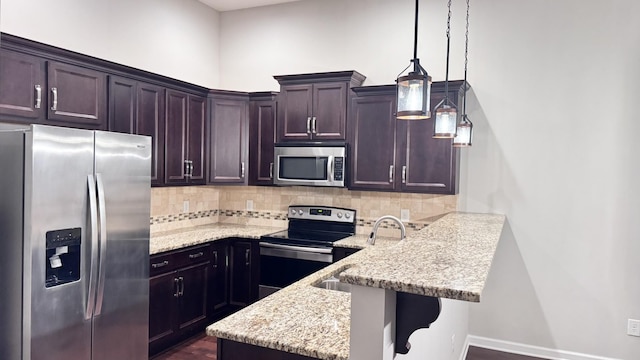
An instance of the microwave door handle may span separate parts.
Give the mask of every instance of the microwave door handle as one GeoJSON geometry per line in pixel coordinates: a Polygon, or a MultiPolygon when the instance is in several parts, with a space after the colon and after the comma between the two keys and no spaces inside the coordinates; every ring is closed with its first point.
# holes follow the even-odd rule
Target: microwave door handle
{"type": "Polygon", "coordinates": [[[334,156],[329,156],[328,159],[328,170],[329,178],[332,182],[334,179],[334,156]]]}

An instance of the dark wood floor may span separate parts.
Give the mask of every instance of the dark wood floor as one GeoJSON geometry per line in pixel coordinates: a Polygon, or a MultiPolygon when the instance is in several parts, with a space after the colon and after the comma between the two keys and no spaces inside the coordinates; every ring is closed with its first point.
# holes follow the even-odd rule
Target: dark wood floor
{"type": "MultiPolygon", "coordinates": [[[[187,340],[175,347],[154,357],[153,360],[216,360],[217,355],[217,342],[215,337],[210,337],[203,333],[201,333],[187,340]]],[[[470,346],[465,360],[545,360],[543,359],[491,350],[472,346],[470,346]]]]}
{"type": "Polygon", "coordinates": [[[216,360],[217,356],[217,338],[208,336],[204,333],[199,334],[152,358],[154,360],[216,360]]]}
{"type": "Polygon", "coordinates": [[[508,353],[492,350],[471,346],[470,346],[467,353],[466,360],[545,360],[540,358],[508,353]]]}

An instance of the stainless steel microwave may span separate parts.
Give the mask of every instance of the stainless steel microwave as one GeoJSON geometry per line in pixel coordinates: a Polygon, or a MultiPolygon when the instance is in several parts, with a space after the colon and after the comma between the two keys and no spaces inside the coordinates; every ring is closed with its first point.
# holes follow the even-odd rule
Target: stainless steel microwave
{"type": "Polygon", "coordinates": [[[346,178],[346,165],[347,149],[345,143],[279,143],[275,145],[274,154],[274,185],[296,185],[319,186],[344,187],[346,178]]]}

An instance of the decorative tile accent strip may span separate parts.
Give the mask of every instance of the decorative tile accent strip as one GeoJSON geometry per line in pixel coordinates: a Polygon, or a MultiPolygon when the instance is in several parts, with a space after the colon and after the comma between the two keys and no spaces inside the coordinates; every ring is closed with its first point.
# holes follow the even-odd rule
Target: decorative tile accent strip
{"type": "MultiPolygon", "coordinates": [[[[235,217],[261,219],[272,220],[288,220],[287,212],[254,211],[238,210],[207,210],[195,212],[165,215],[150,218],[150,225],[180,221],[189,219],[189,220],[215,216],[218,215],[228,217],[235,217]]],[[[408,222],[404,222],[405,226],[409,229],[415,231],[420,230],[427,227],[428,223],[408,222]]],[[[356,221],[356,226],[361,227],[373,227],[375,220],[358,218],[356,221]]],[[[390,229],[399,229],[398,225],[394,223],[384,221],[379,228],[390,229]]]]}
{"type": "Polygon", "coordinates": [[[215,216],[219,214],[219,210],[205,210],[203,211],[193,212],[177,214],[165,215],[158,216],[150,218],[150,225],[173,222],[178,221],[195,219],[215,216]]]}

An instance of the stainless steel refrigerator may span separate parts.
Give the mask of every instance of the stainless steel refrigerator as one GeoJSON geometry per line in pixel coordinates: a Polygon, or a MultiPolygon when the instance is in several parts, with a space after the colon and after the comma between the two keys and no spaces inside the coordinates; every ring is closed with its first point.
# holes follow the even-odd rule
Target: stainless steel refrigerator
{"type": "Polygon", "coordinates": [[[151,142],[149,137],[133,135],[35,125],[23,130],[0,130],[0,360],[137,360],[148,358],[148,332],[150,184],[151,142]]]}

